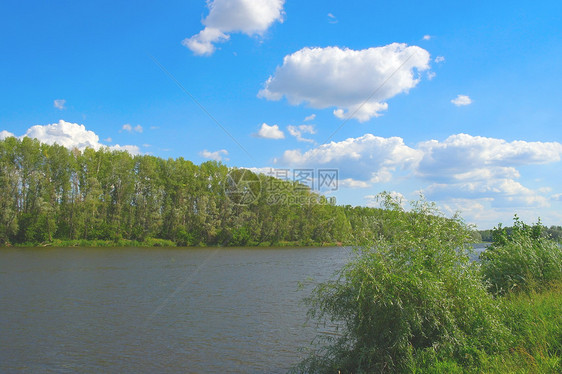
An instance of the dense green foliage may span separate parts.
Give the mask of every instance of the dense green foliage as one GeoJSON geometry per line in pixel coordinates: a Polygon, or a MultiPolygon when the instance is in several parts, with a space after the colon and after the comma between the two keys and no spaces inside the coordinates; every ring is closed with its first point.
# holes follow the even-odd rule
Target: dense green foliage
{"type": "Polygon", "coordinates": [[[504,294],[509,291],[518,290],[528,290],[545,286],[553,282],[562,280],[562,248],[555,242],[545,237],[540,221],[534,225],[530,226],[524,223],[515,215],[513,228],[509,231],[499,226],[493,231],[493,242],[481,256],[483,275],[490,285],[490,290],[494,293],[504,294]]]}
{"type": "Polygon", "coordinates": [[[459,218],[447,219],[439,215],[434,205],[422,200],[414,204],[411,212],[407,213],[388,196],[383,196],[393,215],[387,215],[382,222],[372,221],[373,225],[383,225],[388,231],[386,235],[370,238],[371,246],[359,250],[355,259],[345,266],[337,279],[319,285],[308,300],[311,307],[310,315],[321,323],[338,324],[338,337],[329,336],[322,338],[317,349],[297,370],[306,373],[337,373],[411,372],[422,363],[426,366],[449,360],[469,364],[477,360],[481,352],[492,352],[500,349],[507,331],[498,320],[498,302],[486,291],[476,264],[469,262],[467,241],[470,237],[470,230],[459,218]]]}
{"type": "MultiPolygon", "coordinates": [[[[495,243],[484,257],[484,266],[469,260],[467,244],[471,237],[470,229],[457,217],[445,219],[433,205],[423,200],[414,203],[411,212],[405,213],[401,206],[387,195],[382,195],[391,214],[385,215],[383,220],[373,220],[371,224],[385,227],[385,234],[365,239],[355,258],[340,270],[335,279],[318,285],[308,299],[310,317],[325,326],[337,327],[336,334],[320,335],[309,356],[294,371],[305,373],[502,373],[508,372],[535,373],[559,373],[562,369],[562,283],[556,273],[562,262],[559,246],[542,235],[540,223],[531,227],[517,221],[510,235],[501,229],[495,230],[495,243]],[[508,293],[503,298],[488,291],[491,280],[514,280],[521,268],[537,272],[528,293],[508,293]]],[[[529,271],[524,271],[525,279],[529,280],[529,271]]],[[[495,284],[491,290],[503,289],[495,284]]]]}
{"type": "Polygon", "coordinates": [[[206,162],[198,166],[182,158],[166,160],[148,155],[134,156],[126,152],[86,149],[82,152],[57,145],[47,145],[30,138],[17,139],[13,137],[0,141],[0,245],[70,244],[75,245],[125,245],[129,243],[188,246],[195,245],[307,245],[351,243],[354,233],[374,229],[365,225],[370,218],[383,216],[387,213],[381,209],[335,206],[303,185],[244,170],[239,173],[244,173],[247,188],[232,189],[232,175],[237,178],[236,170],[216,162],[206,162]]]}

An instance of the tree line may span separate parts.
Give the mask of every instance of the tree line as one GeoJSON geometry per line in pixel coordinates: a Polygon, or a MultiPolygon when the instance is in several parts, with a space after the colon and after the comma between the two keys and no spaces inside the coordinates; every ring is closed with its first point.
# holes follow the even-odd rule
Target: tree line
{"type": "MultiPolygon", "coordinates": [[[[553,225],[549,227],[542,225],[539,220],[537,224],[541,229],[541,235],[545,238],[550,239],[557,242],[562,242],[562,226],[557,226],[553,225]]],[[[487,242],[494,242],[494,233],[497,229],[501,229],[505,230],[510,235],[515,228],[515,226],[507,227],[503,228],[501,225],[494,229],[482,230],[477,231],[481,237],[482,241],[487,242]]]]}
{"type": "Polygon", "coordinates": [[[0,245],[53,243],[62,240],[112,241],[131,240],[142,242],[158,239],[178,246],[224,245],[276,245],[287,243],[298,245],[309,245],[325,243],[350,243],[355,235],[371,235],[387,230],[378,224],[386,212],[380,209],[333,205],[325,198],[301,184],[243,170],[232,169],[218,162],[210,161],[198,165],[182,158],[164,159],[148,155],[132,155],[128,152],[99,149],[71,150],[57,144],[48,145],[31,138],[18,139],[11,137],[0,141],[0,245]]]}

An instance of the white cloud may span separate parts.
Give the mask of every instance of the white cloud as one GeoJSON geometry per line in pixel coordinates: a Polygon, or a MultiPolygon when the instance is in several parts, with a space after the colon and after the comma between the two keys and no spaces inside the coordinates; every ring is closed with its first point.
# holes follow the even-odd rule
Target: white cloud
{"type": "Polygon", "coordinates": [[[134,127],[132,125],[128,124],[124,124],[122,127],[121,131],[125,131],[131,133],[134,131],[135,132],[142,133],[143,131],[143,127],[140,125],[138,125],[134,127]]]}
{"type": "Polygon", "coordinates": [[[110,137],[107,138],[103,140],[107,142],[112,142],[112,138],[110,137]]]}
{"type": "Polygon", "coordinates": [[[447,201],[453,199],[490,199],[492,207],[527,207],[531,206],[536,207],[545,207],[549,206],[548,199],[540,194],[539,192],[528,188],[516,181],[511,179],[491,179],[485,180],[468,181],[460,183],[441,184],[437,183],[432,184],[423,190],[424,194],[430,199],[441,200],[447,201]]]}
{"type": "Polygon", "coordinates": [[[283,10],[284,0],[210,0],[206,2],[209,9],[209,14],[202,22],[205,27],[201,32],[189,38],[183,39],[182,44],[193,51],[197,55],[211,55],[215,50],[215,43],[223,42],[229,39],[229,33],[235,33],[239,32],[249,36],[258,35],[263,35],[275,21],[282,22],[284,14],[283,10]]]}
{"type": "Polygon", "coordinates": [[[64,105],[65,107],[66,100],[62,99],[55,99],[53,103],[54,107],[60,110],[61,110],[65,109],[64,105]]]}
{"type": "Polygon", "coordinates": [[[319,146],[303,153],[299,150],[287,150],[278,162],[285,165],[301,167],[327,167],[339,169],[339,174],[345,179],[350,178],[355,181],[375,183],[388,181],[392,177],[392,173],[399,168],[407,169],[415,165],[421,157],[420,152],[405,145],[402,139],[398,137],[386,138],[378,137],[371,134],[356,138],[350,138],[340,142],[333,142],[319,146]]]}
{"type": "Polygon", "coordinates": [[[367,188],[371,186],[371,183],[350,178],[345,178],[347,179],[343,179],[339,180],[339,187],[352,188],[367,188]]]}
{"type": "Polygon", "coordinates": [[[331,13],[328,13],[328,22],[332,24],[338,23],[338,21],[336,17],[331,13]]]}
{"type": "Polygon", "coordinates": [[[443,142],[432,140],[420,143],[418,147],[424,155],[417,170],[420,176],[433,179],[443,179],[451,181],[457,180],[487,180],[491,178],[519,178],[519,172],[514,168],[517,166],[535,164],[543,164],[560,161],[562,157],[562,144],[555,142],[534,142],[518,141],[508,142],[502,139],[473,136],[465,134],[457,134],[449,137],[443,142]]]}
{"type": "Polygon", "coordinates": [[[199,153],[199,155],[205,158],[217,161],[222,161],[223,159],[227,161],[229,160],[227,159],[229,158],[223,157],[228,155],[228,151],[224,149],[212,152],[207,150],[203,150],[203,151],[199,153]]]}
{"type": "Polygon", "coordinates": [[[260,128],[259,132],[254,136],[267,139],[284,139],[285,137],[284,133],[280,130],[278,125],[274,125],[270,126],[265,123],[263,123],[260,128]]]}
{"type": "MultiPolygon", "coordinates": [[[[85,126],[80,124],[67,122],[61,119],[58,123],[45,125],[36,125],[29,128],[24,135],[20,136],[19,138],[27,137],[34,138],[45,144],[58,144],[69,149],[77,148],[82,151],[87,148],[92,148],[96,150],[106,146],[99,142],[99,136],[92,131],[86,130],[85,126]]],[[[111,150],[124,150],[134,155],[141,153],[137,145],[125,145],[121,146],[117,144],[113,146],[107,147],[111,150]]],[[[2,130],[0,137],[4,134],[12,134],[2,130]]]]}
{"type": "Polygon", "coordinates": [[[436,75],[436,73],[431,71],[429,71],[428,73],[427,71],[427,76],[428,80],[432,80],[436,75]]]}
{"type": "Polygon", "coordinates": [[[469,96],[465,95],[461,95],[459,94],[456,98],[451,100],[451,104],[452,103],[457,106],[466,106],[471,104],[472,102],[471,98],[469,96]]]}
{"type": "Polygon", "coordinates": [[[23,137],[28,137],[37,139],[43,143],[50,144],[58,144],[70,149],[75,148],[82,150],[89,147],[97,150],[102,146],[99,142],[99,136],[92,131],[86,130],[85,126],[60,120],[58,123],[46,125],[36,125],[29,128],[23,137]]]}
{"type": "Polygon", "coordinates": [[[339,118],[353,117],[361,122],[380,115],[388,106],[385,101],[401,93],[406,93],[420,82],[420,72],[429,69],[430,54],[420,47],[396,43],[385,46],[361,50],[341,49],[337,47],[315,48],[304,48],[284,58],[283,63],[267,81],[257,96],[271,100],[280,100],[284,95],[292,105],[307,103],[312,107],[321,109],[335,106],[334,114],[339,118]]]}
{"type": "Polygon", "coordinates": [[[417,148],[424,154],[417,168],[417,175],[432,182],[424,191],[429,197],[436,199],[471,198],[492,198],[492,206],[538,206],[543,207],[548,205],[548,199],[543,196],[545,189],[531,190],[515,180],[520,178],[520,171],[516,168],[523,165],[542,164],[561,161],[562,156],[562,144],[554,142],[536,142],[516,141],[510,142],[500,139],[459,134],[451,136],[442,142],[432,140],[420,143],[417,148]]]}
{"type": "Polygon", "coordinates": [[[115,151],[124,151],[128,152],[133,155],[137,155],[141,154],[139,147],[135,145],[125,145],[121,146],[118,144],[108,147],[110,150],[115,151]]]}
{"type": "Polygon", "coordinates": [[[229,39],[229,35],[224,34],[220,30],[212,28],[207,27],[198,34],[189,38],[187,38],[182,41],[182,45],[188,48],[197,55],[210,55],[215,52],[215,47],[213,43],[223,42],[229,39]]]}
{"type": "Polygon", "coordinates": [[[297,126],[289,125],[287,128],[288,132],[293,136],[299,141],[303,142],[307,142],[314,143],[313,139],[304,138],[301,134],[315,134],[316,132],[314,125],[301,125],[297,126]]]}
{"type": "Polygon", "coordinates": [[[244,169],[249,170],[256,174],[262,174],[270,176],[275,176],[275,168],[269,167],[240,167],[240,169],[244,169]]]}
{"type": "Polygon", "coordinates": [[[423,38],[423,40],[427,40],[426,41],[431,39],[431,35],[424,35],[423,38]]]}
{"type": "MultiPolygon", "coordinates": [[[[487,229],[492,227],[498,223],[504,217],[500,217],[498,209],[492,209],[490,203],[494,200],[491,198],[473,198],[469,199],[465,198],[452,198],[446,201],[445,201],[440,204],[445,214],[449,216],[459,213],[462,217],[466,218],[470,217],[470,221],[466,222],[469,224],[476,224],[477,222],[481,224],[480,229],[487,229]]],[[[513,212],[511,211],[507,217],[507,219],[511,219],[513,212]]]]}
{"type": "Polygon", "coordinates": [[[312,114],[310,115],[306,117],[305,117],[304,121],[306,122],[314,120],[316,118],[316,114],[312,114]]]}
{"type": "Polygon", "coordinates": [[[440,63],[445,61],[445,57],[441,56],[437,56],[434,61],[436,63],[440,63]]]}
{"type": "MultiPolygon", "coordinates": [[[[407,146],[401,138],[381,138],[368,133],[361,137],[325,144],[304,152],[300,150],[287,150],[276,163],[296,167],[321,168],[333,168],[339,170],[341,187],[362,188],[378,183],[401,182],[414,183],[421,187],[420,191],[428,197],[452,208],[462,206],[461,202],[476,200],[484,206],[496,209],[546,207],[553,201],[562,200],[562,195],[552,193],[552,189],[547,186],[531,188],[521,183],[522,166],[544,164],[562,161],[562,144],[555,142],[534,142],[518,141],[508,142],[502,139],[481,137],[464,134],[452,135],[443,141],[431,140],[419,143],[415,148],[407,146]]],[[[490,218],[484,212],[470,211],[480,217],[490,218]]]]}
{"type": "Polygon", "coordinates": [[[5,130],[1,130],[3,131],[0,131],[0,140],[2,140],[9,137],[14,137],[16,136],[12,133],[5,130]]]}

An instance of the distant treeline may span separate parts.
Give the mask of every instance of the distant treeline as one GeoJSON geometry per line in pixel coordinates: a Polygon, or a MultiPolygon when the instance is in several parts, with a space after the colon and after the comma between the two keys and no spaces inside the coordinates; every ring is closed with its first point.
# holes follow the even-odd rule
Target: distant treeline
{"type": "MultiPolygon", "coordinates": [[[[542,226],[541,235],[545,238],[553,240],[557,242],[562,242],[562,226],[552,226],[550,227],[542,226]]],[[[484,242],[491,242],[495,239],[493,238],[494,230],[479,230],[478,232],[484,242]]],[[[513,231],[513,227],[506,227],[505,230],[509,235],[513,231]]]]}
{"type": "Polygon", "coordinates": [[[0,141],[0,245],[37,244],[59,243],[63,241],[108,241],[119,243],[129,240],[138,243],[168,243],[183,246],[218,245],[276,245],[287,244],[304,245],[348,243],[360,236],[380,235],[393,228],[383,227],[384,215],[390,213],[380,209],[333,205],[325,198],[301,184],[243,170],[231,169],[220,163],[211,161],[196,165],[182,158],[168,160],[148,155],[134,156],[126,152],[103,149],[70,150],[60,145],[47,145],[30,138],[17,139],[12,137],[0,141]]]}

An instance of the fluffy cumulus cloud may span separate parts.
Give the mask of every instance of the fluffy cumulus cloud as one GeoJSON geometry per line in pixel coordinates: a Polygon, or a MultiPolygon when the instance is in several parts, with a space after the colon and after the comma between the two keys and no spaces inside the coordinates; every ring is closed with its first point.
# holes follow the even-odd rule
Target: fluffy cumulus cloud
{"type": "Polygon", "coordinates": [[[50,144],[58,144],[68,148],[77,148],[81,150],[89,147],[91,148],[98,149],[102,146],[99,142],[99,136],[92,131],[86,130],[85,126],[79,124],[67,122],[61,119],[58,123],[46,125],[35,125],[28,129],[24,136],[37,139],[43,143],[50,144]]]}
{"type": "Polygon", "coordinates": [[[536,142],[514,141],[461,134],[453,135],[442,141],[432,140],[422,142],[413,147],[406,145],[401,137],[383,138],[368,133],[363,136],[321,145],[305,152],[298,150],[287,150],[280,159],[276,160],[277,164],[294,167],[319,168],[338,168],[341,187],[356,188],[366,188],[378,183],[399,183],[407,181],[408,185],[414,185],[430,199],[439,202],[449,209],[464,209],[480,219],[490,219],[484,208],[505,209],[509,208],[512,215],[513,208],[530,209],[534,207],[546,207],[562,198],[548,187],[540,188],[531,188],[523,184],[521,176],[524,166],[553,163],[562,161],[562,144],[555,142],[536,142]],[[469,207],[469,201],[476,201],[478,206],[469,207]]]}
{"type": "Polygon", "coordinates": [[[398,137],[384,138],[369,134],[356,138],[350,138],[340,142],[331,142],[307,151],[303,153],[299,150],[287,150],[281,159],[276,161],[281,164],[296,167],[326,167],[339,169],[339,174],[351,187],[366,187],[366,182],[373,183],[390,181],[392,175],[398,168],[405,169],[412,167],[419,161],[421,154],[416,150],[405,145],[402,139],[398,137]]]}
{"type": "Polygon", "coordinates": [[[258,132],[258,133],[255,134],[256,137],[268,139],[283,139],[285,138],[285,134],[280,130],[278,125],[268,125],[265,123],[263,123],[260,128],[258,132]]]}
{"type": "Polygon", "coordinates": [[[425,193],[431,198],[442,199],[465,198],[492,198],[492,205],[499,206],[505,205],[516,206],[548,206],[548,200],[543,194],[542,190],[531,190],[517,181],[521,177],[518,168],[524,165],[543,164],[560,161],[562,156],[562,144],[554,142],[536,142],[516,141],[510,142],[500,139],[459,134],[451,136],[442,142],[433,140],[420,143],[418,149],[422,152],[423,156],[417,167],[417,175],[432,183],[425,189],[425,193]]]}
{"type": "MultiPolygon", "coordinates": [[[[45,125],[36,125],[29,128],[24,135],[19,138],[27,137],[34,138],[43,143],[50,144],[58,144],[70,149],[76,148],[82,151],[87,148],[92,148],[96,150],[106,146],[99,142],[99,136],[92,131],[86,129],[84,125],[80,124],[67,122],[61,119],[58,123],[45,125]]],[[[134,145],[122,145],[117,144],[107,148],[114,150],[122,150],[127,151],[132,154],[140,154],[139,147],[134,145]]],[[[4,132],[13,136],[13,134],[2,131],[0,137],[1,139],[4,132]]]]}
{"type": "Polygon", "coordinates": [[[443,184],[437,183],[432,184],[423,190],[424,194],[431,199],[441,201],[454,201],[460,199],[470,200],[487,199],[492,207],[496,208],[519,207],[547,207],[550,205],[547,198],[538,191],[527,188],[517,181],[506,178],[500,179],[492,179],[485,181],[481,180],[469,181],[458,183],[443,184]]]}
{"type": "Polygon", "coordinates": [[[16,136],[12,133],[5,130],[1,130],[3,131],[0,131],[0,140],[2,140],[9,137],[13,137],[16,136]]]}
{"type": "Polygon", "coordinates": [[[257,96],[271,100],[279,100],[284,96],[293,105],[304,103],[319,109],[335,107],[334,114],[341,119],[354,118],[362,122],[377,116],[388,107],[387,100],[401,93],[406,93],[418,84],[421,78],[420,72],[429,70],[430,54],[420,47],[394,43],[387,46],[357,50],[336,47],[316,48],[304,48],[284,58],[283,63],[267,81],[257,96]]]}
{"type": "Polygon", "coordinates": [[[124,145],[122,146],[118,144],[115,145],[107,147],[111,150],[120,151],[124,151],[128,152],[133,155],[137,155],[141,154],[140,148],[138,146],[134,145],[124,145]]]}
{"type": "Polygon", "coordinates": [[[212,152],[207,150],[204,150],[198,154],[201,154],[199,155],[207,159],[218,161],[220,161],[224,160],[228,161],[228,158],[224,157],[228,155],[228,151],[224,149],[223,149],[216,151],[212,152]]]}
{"type": "Polygon", "coordinates": [[[456,106],[466,106],[471,104],[472,103],[472,99],[468,96],[459,94],[456,98],[451,100],[451,104],[452,103],[456,106]]]}
{"type": "Polygon", "coordinates": [[[287,128],[288,132],[297,139],[297,141],[314,143],[313,139],[304,138],[302,134],[315,134],[316,132],[314,125],[301,125],[297,126],[289,125],[287,128]]]}
{"type": "Polygon", "coordinates": [[[215,50],[215,44],[229,40],[229,34],[238,32],[243,33],[249,36],[256,35],[263,35],[274,22],[283,22],[283,18],[284,14],[283,10],[284,0],[213,0],[207,2],[209,10],[209,14],[202,22],[205,27],[202,31],[195,35],[182,41],[182,44],[191,50],[197,55],[211,55],[215,50]]]}
{"type": "Polygon", "coordinates": [[[492,178],[516,178],[520,176],[516,166],[534,164],[543,164],[560,161],[562,156],[562,144],[555,142],[534,142],[518,141],[508,142],[502,139],[484,137],[465,134],[457,134],[449,137],[443,141],[432,140],[420,143],[418,147],[424,155],[417,169],[420,176],[434,180],[438,179],[450,181],[475,180],[488,180],[492,178]]]}

